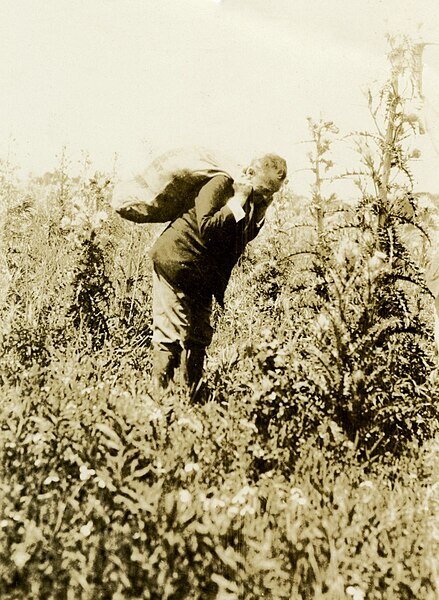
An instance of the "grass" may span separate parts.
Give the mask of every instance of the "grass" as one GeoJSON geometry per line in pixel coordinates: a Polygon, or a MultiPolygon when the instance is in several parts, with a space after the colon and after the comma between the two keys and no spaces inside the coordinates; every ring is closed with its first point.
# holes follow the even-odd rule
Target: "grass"
{"type": "MultiPolygon", "coordinates": [[[[55,207],[45,213],[37,202],[24,214],[19,203],[8,214],[3,234],[8,244],[9,292],[3,307],[1,379],[1,558],[0,585],[2,598],[282,598],[436,598],[438,593],[438,447],[433,431],[423,429],[422,439],[407,435],[405,452],[392,453],[391,447],[361,454],[361,427],[355,440],[339,423],[319,379],[304,389],[307,360],[303,345],[316,344],[325,352],[325,337],[309,337],[316,313],[299,292],[294,295],[296,265],[283,258],[293,252],[297,239],[290,238],[288,248],[272,214],[270,237],[262,237],[237,270],[229,288],[227,310],[215,314],[217,332],[209,353],[206,376],[209,389],[205,404],[193,405],[178,390],[159,401],[151,396],[150,367],[150,265],[144,255],[158,231],[132,227],[111,219],[93,228],[88,217],[78,224],[59,227],[60,214],[55,207]],[[78,310],[88,305],[94,319],[78,310]],[[78,288],[90,302],[78,301],[78,288]]],[[[430,370],[431,385],[426,380],[410,389],[419,397],[404,396],[407,404],[434,397],[434,370],[430,370]]],[[[278,209],[291,214],[293,199],[286,198],[278,209]]],[[[426,352],[432,353],[431,339],[426,338],[426,352]]],[[[402,426],[416,427],[409,418],[402,426]]]]}
{"type": "MultiPolygon", "coordinates": [[[[336,127],[330,122],[309,123],[315,147],[309,158],[315,178],[311,198],[299,198],[287,189],[277,198],[263,231],[242,258],[229,283],[225,310],[214,309],[215,334],[207,356],[204,399],[194,405],[177,386],[161,397],[153,396],[151,381],[151,264],[147,253],[163,226],[137,226],[123,221],[109,210],[113,176],[100,173],[67,176],[64,156],[59,170],[22,183],[10,163],[0,161],[0,596],[6,600],[29,598],[54,599],[255,600],[259,599],[434,600],[439,596],[439,436],[439,375],[433,337],[432,302],[422,279],[437,210],[422,208],[414,191],[404,144],[414,124],[405,118],[397,83],[406,73],[393,67],[391,83],[379,93],[384,125],[370,95],[377,135],[361,134],[361,169],[353,171],[360,194],[353,205],[323,194],[324,174],[333,168],[329,153],[336,127]]],[[[397,56],[410,57],[409,44],[397,56]]]]}

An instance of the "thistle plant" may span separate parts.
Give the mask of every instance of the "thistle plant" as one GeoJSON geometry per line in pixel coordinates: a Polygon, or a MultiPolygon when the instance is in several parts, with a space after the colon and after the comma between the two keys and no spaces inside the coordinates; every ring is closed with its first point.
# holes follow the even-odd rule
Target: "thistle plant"
{"type": "Polygon", "coordinates": [[[104,225],[108,218],[108,213],[103,209],[104,193],[110,182],[105,180],[99,184],[98,179],[93,179],[79,189],[68,214],[62,220],[61,227],[67,234],[68,241],[76,251],[78,258],[71,273],[72,300],[66,316],[77,331],[84,335],[84,339],[90,340],[93,348],[99,348],[109,336],[109,328],[110,308],[114,292],[114,288],[107,268],[109,237],[104,230],[104,225]]]}
{"type": "Polygon", "coordinates": [[[410,444],[425,441],[434,433],[438,418],[437,408],[431,399],[437,396],[430,381],[432,334],[418,300],[424,293],[422,266],[407,239],[407,232],[418,231],[421,236],[427,233],[418,215],[418,205],[410,164],[409,136],[419,132],[419,122],[406,114],[405,107],[412,98],[411,87],[409,97],[402,96],[402,77],[410,78],[410,61],[416,49],[405,39],[399,44],[391,39],[389,80],[375,97],[370,92],[368,100],[376,132],[360,132],[353,137],[360,154],[360,168],[350,172],[361,194],[354,207],[337,200],[335,194],[324,194],[323,188],[331,167],[331,141],[338,130],[331,122],[309,122],[314,148],[309,154],[314,180],[306,225],[315,235],[297,236],[295,249],[290,257],[302,275],[292,293],[289,313],[293,335],[289,344],[279,343],[273,331],[256,349],[257,368],[253,375],[255,393],[251,410],[266,449],[265,461],[270,465],[297,455],[304,440],[318,433],[319,424],[330,421],[332,429],[342,432],[333,441],[336,448],[345,440],[354,445],[363,457],[400,453],[410,444]]]}
{"type": "Polygon", "coordinates": [[[318,274],[323,278],[327,297],[317,318],[317,342],[314,352],[324,383],[322,390],[337,420],[353,440],[360,435],[366,447],[400,449],[407,440],[426,439],[431,432],[429,423],[437,418],[437,410],[426,400],[431,364],[428,349],[429,331],[413,300],[424,288],[421,265],[417,264],[406,242],[404,231],[408,227],[424,231],[418,217],[418,208],[410,162],[414,157],[409,148],[409,137],[420,132],[420,121],[412,115],[407,115],[405,107],[419,91],[419,48],[405,37],[401,40],[390,39],[390,78],[379,92],[377,104],[369,92],[369,105],[376,131],[371,134],[364,132],[357,135],[356,142],[362,166],[355,179],[361,194],[356,212],[345,220],[346,232],[332,229],[325,234],[333,252],[320,258],[324,263],[318,274]],[[407,393],[413,402],[407,407],[405,400],[407,393]],[[413,63],[418,69],[413,72],[413,63]]]}
{"type": "Polygon", "coordinates": [[[333,192],[329,197],[325,197],[323,190],[324,183],[328,180],[327,173],[335,165],[330,157],[329,153],[334,136],[338,134],[339,130],[333,122],[320,120],[316,123],[310,118],[308,118],[308,123],[312,138],[313,150],[307,154],[310,162],[310,168],[314,176],[314,181],[312,187],[312,207],[311,212],[314,217],[318,243],[322,241],[324,230],[324,218],[331,204],[335,199],[335,195],[333,192]]]}

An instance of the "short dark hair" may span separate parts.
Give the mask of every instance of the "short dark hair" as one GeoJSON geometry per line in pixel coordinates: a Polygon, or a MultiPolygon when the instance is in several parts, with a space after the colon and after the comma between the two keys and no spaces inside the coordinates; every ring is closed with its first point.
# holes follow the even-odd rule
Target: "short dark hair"
{"type": "Polygon", "coordinates": [[[259,157],[253,159],[249,167],[256,168],[270,168],[274,169],[278,171],[278,176],[279,180],[285,180],[287,173],[287,163],[283,158],[276,154],[269,153],[259,157]]]}

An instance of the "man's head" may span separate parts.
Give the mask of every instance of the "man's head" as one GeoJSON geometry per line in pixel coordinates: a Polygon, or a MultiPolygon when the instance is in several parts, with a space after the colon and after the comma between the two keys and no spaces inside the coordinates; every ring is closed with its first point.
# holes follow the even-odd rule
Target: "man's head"
{"type": "Polygon", "coordinates": [[[253,160],[250,165],[244,172],[252,186],[255,193],[263,196],[266,201],[270,201],[273,195],[279,190],[287,175],[287,165],[285,160],[276,154],[267,154],[253,160]]]}

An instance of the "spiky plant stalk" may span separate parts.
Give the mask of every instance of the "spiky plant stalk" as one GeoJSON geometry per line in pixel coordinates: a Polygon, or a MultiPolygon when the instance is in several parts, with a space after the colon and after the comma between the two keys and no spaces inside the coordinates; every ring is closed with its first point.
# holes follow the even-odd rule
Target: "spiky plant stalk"
{"type": "Polygon", "coordinates": [[[312,209],[316,225],[317,239],[319,243],[323,240],[325,207],[329,200],[324,196],[323,189],[323,185],[326,179],[325,174],[334,164],[328,157],[328,153],[332,142],[332,137],[338,133],[338,129],[333,122],[320,120],[315,122],[310,118],[308,118],[308,123],[312,138],[314,150],[308,154],[311,165],[310,169],[314,175],[314,181],[312,185],[312,209]]]}

